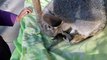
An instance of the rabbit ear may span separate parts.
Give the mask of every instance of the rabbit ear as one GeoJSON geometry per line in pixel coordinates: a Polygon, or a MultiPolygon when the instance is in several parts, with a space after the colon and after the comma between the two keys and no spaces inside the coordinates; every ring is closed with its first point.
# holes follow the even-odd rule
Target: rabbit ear
{"type": "Polygon", "coordinates": [[[35,11],[37,16],[40,17],[42,13],[41,7],[40,0],[32,0],[35,11]]]}
{"type": "Polygon", "coordinates": [[[56,27],[60,25],[62,21],[62,20],[57,17],[54,16],[49,14],[45,14],[44,16],[43,14],[43,18],[45,21],[46,22],[53,27],[56,27]]]}

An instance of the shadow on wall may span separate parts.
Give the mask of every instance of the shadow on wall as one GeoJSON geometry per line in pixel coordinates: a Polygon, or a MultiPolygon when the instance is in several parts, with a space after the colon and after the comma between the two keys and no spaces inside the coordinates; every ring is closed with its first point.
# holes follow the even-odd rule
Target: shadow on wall
{"type": "Polygon", "coordinates": [[[2,6],[2,4],[7,0],[0,0],[0,6],[2,6]]]}

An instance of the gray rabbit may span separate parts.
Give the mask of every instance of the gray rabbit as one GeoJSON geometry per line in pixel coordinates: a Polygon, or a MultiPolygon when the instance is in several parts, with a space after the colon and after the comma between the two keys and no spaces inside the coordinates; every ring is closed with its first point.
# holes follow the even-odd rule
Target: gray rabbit
{"type": "Polygon", "coordinates": [[[106,24],[106,12],[105,1],[103,0],[51,0],[51,1],[44,9],[42,13],[41,20],[41,25],[42,31],[48,35],[53,37],[57,37],[58,35],[62,34],[62,38],[61,36],[60,38],[66,39],[70,41],[72,42],[70,43],[77,43],[84,40],[85,39],[91,36],[93,36],[98,32],[104,29],[104,28],[106,24]]]}

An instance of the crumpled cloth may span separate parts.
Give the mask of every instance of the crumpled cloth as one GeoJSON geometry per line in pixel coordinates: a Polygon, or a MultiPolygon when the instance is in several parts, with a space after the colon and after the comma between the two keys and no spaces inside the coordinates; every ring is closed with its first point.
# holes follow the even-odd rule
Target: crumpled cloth
{"type": "MultiPolygon", "coordinates": [[[[15,42],[16,49],[14,51],[12,55],[11,60],[107,60],[107,27],[101,32],[97,34],[93,37],[86,40],[80,43],[76,44],[73,45],[68,42],[64,41],[59,42],[56,44],[52,39],[52,37],[48,37],[48,36],[42,33],[41,32],[37,22],[37,19],[35,18],[35,14],[33,13],[23,18],[23,20],[21,22],[21,26],[19,35],[16,41],[15,42]],[[50,46],[50,50],[49,48],[50,46]],[[52,45],[54,46],[51,46],[52,45]]],[[[47,2],[47,0],[40,0],[42,1],[41,4],[45,4],[41,6],[43,7],[46,6],[47,2]],[[46,5],[45,3],[46,1],[46,5]]],[[[32,3],[31,0],[26,0],[26,4],[31,6],[32,3]]]]}

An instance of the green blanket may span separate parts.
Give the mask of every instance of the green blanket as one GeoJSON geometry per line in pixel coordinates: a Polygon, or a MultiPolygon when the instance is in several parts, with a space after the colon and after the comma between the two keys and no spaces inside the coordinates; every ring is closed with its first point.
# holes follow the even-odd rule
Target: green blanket
{"type": "MultiPolygon", "coordinates": [[[[104,30],[104,31],[91,38],[88,39],[78,44],[72,45],[69,43],[65,41],[62,41],[55,45],[51,47],[50,51],[49,49],[47,48],[53,44],[55,44],[51,38],[51,37],[46,36],[46,35],[41,33],[37,22],[34,13],[31,14],[23,18],[23,20],[21,22],[21,26],[19,35],[17,39],[14,43],[16,47],[12,55],[11,60],[107,60],[107,34],[106,30],[107,32],[107,26],[104,30]]],[[[32,4],[31,0],[26,0],[25,5],[26,6],[32,6],[32,4]]],[[[46,0],[41,0],[42,2],[41,1],[42,5],[42,8],[44,8],[49,0],[48,1],[46,0]]]]}

